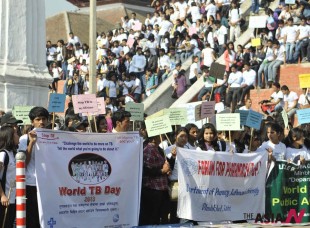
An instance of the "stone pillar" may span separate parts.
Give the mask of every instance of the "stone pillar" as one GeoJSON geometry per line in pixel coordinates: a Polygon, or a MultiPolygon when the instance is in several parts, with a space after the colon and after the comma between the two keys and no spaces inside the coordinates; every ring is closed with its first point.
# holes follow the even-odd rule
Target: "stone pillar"
{"type": "Polygon", "coordinates": [[[52,81],[52,77],[48,73],[46,65],[46,59],[45,38],[46,34],[45,27],[45,4],[44,0],[1,0],[0,3],[0,88],[0,109],[8,110],[12,109],[14,105],[34,105],[47,106],[48,92],[48,84],[52,81]]]}

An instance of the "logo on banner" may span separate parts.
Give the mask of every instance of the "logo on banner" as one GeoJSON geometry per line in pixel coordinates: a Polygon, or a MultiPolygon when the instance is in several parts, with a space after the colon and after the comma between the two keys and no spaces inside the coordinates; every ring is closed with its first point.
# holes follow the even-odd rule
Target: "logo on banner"
{"type": "Polygon", "coordinates": [[[119,214],[115,214],[113,217],[113,222],[115,222],[115,223],[119,221],[119,214]]]}
{"type": "Polygon", "coordinates": [[[104,182],[111,174],[112,169],[110,164],[107,159],[99,155],[90,153],[84,153],[78,155],[71,159],[68,165],[69,174],[77,183],[85,185],[95,185],[104,182]]]}
{"type": "Polygon", "coordinates": [[[192,159],[188,158],[189,159],[185,159],[181,160],[181,166],[183,170],[184,173],[188,176],[192,176],[198,172],[198,166],[196,161],[192,159]]]}

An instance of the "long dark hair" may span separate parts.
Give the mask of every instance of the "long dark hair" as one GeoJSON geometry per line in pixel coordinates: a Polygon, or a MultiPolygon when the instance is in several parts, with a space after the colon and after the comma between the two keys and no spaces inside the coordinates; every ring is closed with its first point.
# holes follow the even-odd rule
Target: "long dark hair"
{"type": "Polygon", "coordinates": [[[217,141],[218,141],[217,131],[214,125],[210,123],[207,123],[203,125],[198,136],[198,141],[199,147],[203,150],[207,150],[205,143],[204,137],[204,133],[206,129],[211,129],[212,133],[214,134],[214,138],[212,142],[211,141],[211,145],[215,151],[220,151],[220,149],[217,141]]]}
{"type": "Polygon", "coordinates": [[[304,131],[302,129],[295,127],[297,128],[294,128],[289,131],[288,136],[284,139],[284,143],[286,146],[287,147],[295,148],[293,144],[294,144],[295,141],[300,140],[303,136],[304,138],[304,131]],[[292,138],[296,138],[296,140],[295,140],[292,138]]]}
{"type": "Polygon", "coordinates": [[[16,152],[17,147],[18,146],[14,144],[14,137],[15,131],[13,127],[11,126],[2,126],[0,130],[0,151],[6,150],[16,152]]]}

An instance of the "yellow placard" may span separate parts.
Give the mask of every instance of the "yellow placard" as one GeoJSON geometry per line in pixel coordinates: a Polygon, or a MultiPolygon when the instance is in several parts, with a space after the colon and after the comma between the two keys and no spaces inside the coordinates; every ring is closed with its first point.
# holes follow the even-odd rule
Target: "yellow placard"
{"type": "Polygon", "coordinates": [[[310,74],[300,74],[299,77],[299,82],[300,88],[310,88],[310,74]]]}
{"type": "Polygon", "coordinates": [[[255,39],[251,39],[251,46],[256,47],[261,45],[261,39],[259,38],[253,38],[255,39]]]}

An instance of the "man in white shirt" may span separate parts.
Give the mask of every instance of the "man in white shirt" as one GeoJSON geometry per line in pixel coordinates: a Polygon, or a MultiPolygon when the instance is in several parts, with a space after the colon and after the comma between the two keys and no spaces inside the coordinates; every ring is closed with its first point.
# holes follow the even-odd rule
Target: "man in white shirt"
{"type": "Polygon", "coordinates": [[[184,21],[186,17],[187,13],[188,6],[186,2],[187,1],[181,0],[180,0],[174,4],[177,10],[178,12],[179,10],[179,17],[181,18],[178,18],[182,21],[184,21]]]}
{"type": "Polygon", "coordinates": [[[306,88],[301,89],[303,90],[303,92],[300,96],[298,102],[299,108],[302,109],[310,108],[310,91],[306,88]]]}
{"type": "Polygon", "coordinates": [[[102,91],[105,87],[106,78],[105,77],[104,78],[102,74],[98,74],[97,89],[97,91],[98,93],[102,91]]]}
{"type": "Polygon", "coordinates": [[[128,23],[129,25],[129,29],[132,29],[135,24],[139,22],[140,22],[136,17],[136,13],[133,12],[131,15],[132,15],[132,17],[129,21],[128,23]]]}
{"type": "Polygon", "coordinates": [[[68,43],[72,43],[75,47],[76,42],[77,43],[81,44],[81,42],[79,38],[79,37],[74,35],[73,32],[70,32],[69,34],[68,43]]]}
{"type": "Polygon", "coordinates": [[[300,24],[297,28],[297,42],[295,50],[293,57],[293,62],[296,63],[298,62],[298,58],[300,55],[301,53],[302,61],[300,62],[306,62],[307,60],[307,48],[309,44],[310,30],[310,26],[306,24],[306,18],[302,17],[304,18],[301,18],[300,24]]]}
{"type": "Polygon", "coordinates": [[[112,119],[113,127],[112,133],[125,132],[129,131],[128,130],[128,128],[130,121],[131,113],[127,111],[121,110],[113,113],[112,119]]]}
{"type": "Polygon", "coordinates": [[[238,99],[238,95],[240,91],[240,88],[242,80],[242,74],[239,70],[238,72],[237,69],[236,65],[232,65],[231,68],[231,72],[229,75],[228,82],[227,80],[228,85],[226,97],[225,102],[226,100],[226,105],[227,107],[231,107],[232,113],[234,112],[238,99]]]}
{"type": "Polygon", "coordinates": [[[55,56],[57,55],[56,50],[57,49],[53,47],[51,43],[51,41],[47,41],[46,46],[46,57],[47,55],[46,64],[49,69],[51,65],[55,60],[55,56]]]}
{"type": "Polygon", "coordinates": [[[278,27],[276,31],[275,38],[277,40],[281,43],[279,44],[283,44],[284,40],[285,32],[284,22],[283,20],[279,20],[278,23],[278,27]]]}
{"type": "Polygon", "coordinates": [[[268,69],[268,83],[271,83],[276,81],[277,72],[281,64],[285,63],[285,58],[286,54],[285,49],[283,45],[280,46],[280,44],[278,40],[276,40],[273,42],[274,56],[274,60],[269,64],[268,69]]]}
{"type": "Polygon", "coordinates": [[[133,93],[135,100],[135,101],[139,103],[141,100],[142,87],[140,79],[136,76],[136,74],[132,72],[131,74],[130,72],[130,79],[135,81],[135,82],[131,90],[131,93],[133,93]]]}
{"type": "Polygon", "coordinates": [[[133,56],[132,61],[132,65],[134,68],[133,72],[134,72],[137,77],[141,82],[142,84],[142,77],[143,77],[146,64],[146,59],[144,55],[142,53],[142,47],[138,46],[140,47],[137,47],[137,51],[136,55],[133,56]]]}
{"type": "Polygon", "coordinates": [[[240,88],[240,91],[241,95],[239,99],[239,105],[244,105],[244,99],[245,97],[251,89],[255,89],[254,88],[256,77],[256,72],[250,68],[250,63],[246,63],[248,62],[244,63],[244,70],[242,76],[242,80],[240,88]]]}
{"type": "MultiPolygon", "coordinates": [[[[280,88],[281,88],[279,83],[278,82],[274,82],[272,85],[272,90],[274,91],[271,96],[268,102],[262,102],[262,104],[265,108],[267,105],[267,109],[265,112],[269,113],[269,114],[274,111],[280,112],[283,110],[284,106],[284,96],[280,88]],[[273,106],[274,108],[274,109],[272,108],[273,106]]],[[[264,112],[263,109],[262,111],[264,112]]]]}
{"type": "Polygon", "coordinates": [[[214,37],[215,36],[218,42],[219,53],[218,51],[219,56],[220,56],[224,53],[225,49],[225,47],[224,47],[227,42],[227,33],[228,35],[227,28],[223,25],[220,24],[222,23],[218,20],[215,21],[216,29],[214,33],[214,37]]]}
{"type": "MultiPolygon", "coordinates": [[[[37,200],[36,176],[35,169],[35,146],[37,138],[36,130],[32,130],[27,134],[21,136],[19,140],[19,150],[25,151],[26,155],[26,196],[27,200],[26,209],[26,227],[40,228],[40,223],[37,200]]],[[[49,112],[45,108],[41,107],[35,107],[30,110],[29,115],[30,121],[31,119],[32,129],[41,128],[46,128],[48,122],[49,112]]]]}
{"type": "Polygon", "coordinates": [[[298,101],[298,97],[297,93],[289,90],[289,88],[285,85],[284,84],[281,88],[281,90],[284,96],[284,109],[286,112],[289,118],[293,116],[296,113],[298,101]]]}
{"type": "Polygon", "coordinates": [[[286,27],[285,28],[284,43],[286,51],[286,62],[288,63],[292,63],[293,61],[293,49],[294,51],[297,35],[297,28],[294,24],[293,26],[293,19],[292,17],[288,19],[287,23],[288,23],[286,27]]]}
{"type": "Polygon", "coordinates": [[[169,56],[165,54],[165,50],[163,49],[159,49],[159,53],[158,62],[157,67],[158,65],[157,71],[158,81],[158,85],[160,85],[162,81],[162,75],[166,72],[167,68],[166,70],[167,66],[170,70],[170,66],[171,64],[169,56]]]}

